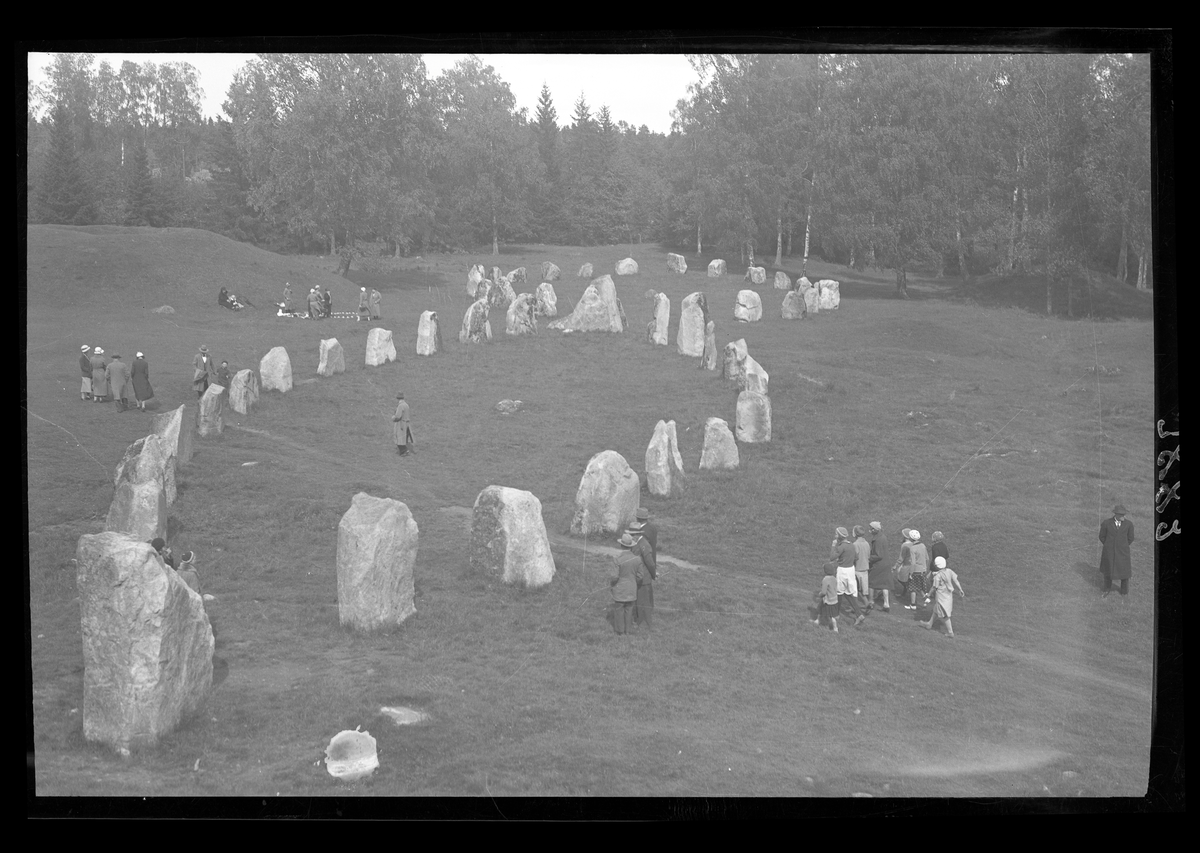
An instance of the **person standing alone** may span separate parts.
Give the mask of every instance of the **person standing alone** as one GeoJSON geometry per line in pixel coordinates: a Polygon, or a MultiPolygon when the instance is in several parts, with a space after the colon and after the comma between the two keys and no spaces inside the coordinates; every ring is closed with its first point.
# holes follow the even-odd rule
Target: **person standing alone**
{"type": "Polygon", "coordinates": [[[131,367],[132,384],[138,408],[145,412],[146,402],[152,399],[154,395],[149,379],[148,364],[142,352],[138,351],[131,367]]]}
{"type": "Polygon", "coordinates": [[[404,398],[404,393],[397,393],[398,406],[392,419],[394,440],[397,446],[398,455],[404,456],[408,454],[409,444],[412,439],[411,424],[408,405],[404,398]]]}
{"type": "Polygon", "coordinates": [[[201,345],[193,360],[194,371],[193,388],[197,393],[198,399],[202,397],[216,372],[207,345],[201,345]]]}
{"type": "Polygon", "coordinates": [[[1113,517],[1104,521],[1101,525],[1099,533],[1099,540],[1102,544],[1100,570],[1104,577],[1104,589],[1102,597],[1106,598],[1111,594],[1114,578],[1120,580],[1120,595],[1124,596],[1128,595],[1128,585],[1131,574],[1130,544],[1134,541],[1133,523],[1126,519],[1126,508],[1119,503],[1113,510],[1113,517]]]}

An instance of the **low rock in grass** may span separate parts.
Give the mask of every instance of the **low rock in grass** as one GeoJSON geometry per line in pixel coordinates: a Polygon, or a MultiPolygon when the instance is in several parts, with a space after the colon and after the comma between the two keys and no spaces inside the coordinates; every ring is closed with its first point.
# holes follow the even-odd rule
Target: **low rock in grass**
{"type": "Polygon", "coordinates": [[[551,282],[559,280],[561,273],[560,268],[552,262],[546,261],[541,264],[541,282],[551,282]]]}
{"type": "Polygon", "coordinates": [[[327,770],[331,776],[346,781],[354,781],[371,775],[379,766],[376,740],[367,732],[345,730],[335,735],[327,746],[325,759],[327,770]]]}
{"type": "Polygon", "coordinates": [[[590,262],[582,265],[577,273],[577,277],[589,279],[594,275],[593,266],[590,262]]]}
{"type": "Polygon", "coordinates": [[[617,262],[615,269],[617,275],[630,275],[638,273],[638,265],[636,261],[630,257],[628,257],[617,262]]]}
{"type": "Polygon", "coordinates": [[[684,256],[674,253],[669,253],[667,259],[668,270],[674,272],[681,274],[686,273],[687,265],[684,256]]]}
{"type": "Polygon", "coordinates": [[[726,262],[722,259],[715,259],[709,262],[707,273],[708,277],[719,277],[724,275],[727,269],[726,262]]]}
{"type": "Polygon", "coordinates": [[[760,297],[754,290],[743,290],[738,293],[734,309],[734,316],[736,320],[743,322],[758,322],[762,316],[762,306],[760,297]]]}
{"type": "Polygon", "coordinates": [[[743,279],[757,285],[765,284],[766,278],[766,272],[765,267],[749,266],[743,279]]]}

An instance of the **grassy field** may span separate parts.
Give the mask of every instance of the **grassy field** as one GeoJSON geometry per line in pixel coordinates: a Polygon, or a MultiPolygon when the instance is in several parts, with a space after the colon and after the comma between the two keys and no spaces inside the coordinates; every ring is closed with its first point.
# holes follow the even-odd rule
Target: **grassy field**
{"type": "Polygon", "coordinates": [[[491,345],[459,345],[467,269],[489,255],[429,256],[339,278],[332,258],[281,257],[201,231],[38,226],[28,228],[28,420],[30,599],[37,794],[201,795],[1004,796],[1140,796],[1147,789],[1154,643],[1152,463],[1153,341],[1149,296],[1101,280],[1077,292],[1076,311],[1125,321],[1046,318],[1040,282],[910,280],[910,301],[895,300],[889,277],[811,262],[808,275],[842,281],[842,308],[800,322],[780,319],[781,292],[762,286],[764,320],[740,325],[731,314],[742,277],[706,278],[707,257],[689,257],[686,275],[669,274],[660,246],[512,247],[499,260],[503,270],[528,266],[532,291],[541,260],[559,264],[559,311],[569,312],[587,284],[573,273],[587,260],[602,274],[632,255],[642,272],[615,280],[632,329],[624,335],[554,333],[510,340],[496,311],[491,345]],[[112,471],[128,445],[149,431],[149,416],[80,402],[76,361],[81,343],[147,356],[162,408],[193,400],[190,358],[202,342],[235,369],[254,366],[271,346],[287,346],[298,383],[204,441],[182,473],[169,533],[175,550],[196,550],[217,636],[214,688],[203,710],[158,747],[124,760],[82,739],[82,654],[73,558],[78,535],[99,531],[112,496],[112,471]],[[566,537],[577,482],[593,453],[616,449],[641,473],[646,445],[659,418],[675,418],[687,475],[671,498],[643,497],[662,530],[655,633],[619,639],[604,620],[612,542],[566,537]],[[881,520],[897,547],[900,526],[943,531],[968,599],[955,605],[955,640],[922,629],[899,607],[835,636],[807,621],[834,527],[881,520]],[[415,615],[393,632],[358,637],[337,626],[335,528],[358,490],[406,501],[420,527],[415,615]],[[720,346],[741,336],[770,375],[773,442],[741,446],[741,470],[718,475],[696,471],[705,418],[734,420],[736,388],[674,349],[680,299],[696,289],[707,293],[720,346]],[[474,574],[466,560],[471,505],[488,484],[531,490],[541,499],[559,573],[546,589],[529,593],[474,574]],[[290,321],[273,316],[285,280],[299,298],[317,281],[329,286],[336,310],[355,310],[360,283],[383,292],[383,327],[394,330],[400,361],[377,369],[362,366],[368,323],[290,321]],[[1131,596],[1099,598],[1097,526],[1119,500],[1137,527],[1131,596]],[[331,735],[361,725],[379,739],[381,769],[353,785],[331,780],[320,759],[331,735]],[[395,457],[389,418],[399,389],[411,403],[416,455],[395,457]],[[447,351],[430,359],[415,356],[417,318],[438,310],[447,351]],[[672,299],[671,346],[646,343],[653,290],[672,299]],[[318,379],[318,341],[335,335],[346,349],[347,373],[318,379]],[[379,710],[400,703],[428,712],[428,723],[396,728],[379,710]],[[260,306],[235,314],[215,304],[221,285],[260,306]],[[511,417],[493,410],[506,397],[526,403],[511,417]]]}

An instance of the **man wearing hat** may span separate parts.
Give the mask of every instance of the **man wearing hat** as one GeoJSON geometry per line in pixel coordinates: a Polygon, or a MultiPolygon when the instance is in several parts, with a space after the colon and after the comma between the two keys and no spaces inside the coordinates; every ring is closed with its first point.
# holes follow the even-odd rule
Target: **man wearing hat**
{"type": "Polygon", "coordinates": [[[850,541],[848,529],[839,526],[835,532],[836,537],[832,544],[829,559],[837,564],[836,575],[839,600],[843,608],[848,608],[857,616],[855,625],[861,624],[865,617],[857,600],[858,592],[855,566],[857,555],[854,544],[850,541]]]}
{"type": "Polygon", "coordinates": [[[97,345],[90,360],[91,374],[92,398],[94,402],[103,402],[108,397],[108,387],[106,369],[107,363],[104,357],[104,350],[97,345]]]}
{"type": "Polygon", "coordinates": [[[128,408],[129,374],[127,365],[121,360],[121,354],[114,354],[106,369],[106,375],[111,392],[116,403],[117,412],[125,412],[128,408]]]}
{"type": "Polygon", "coordinates": [[[193,382],[193,388],[197,393],[198,400],[207,389],[211,379],[215,376],[215,368],[207,346],[202,344],[193,360],[194,373],[193,382]]]}
{"type": "Polygon", "coordinates": [[[81,400],[87,401],[92,399],[92,372],[91,363],[89,355],[90,349],[90,345],[82,345],[80,358],[79,362],[82,374],[81,395],[81,400]]]}
{"type": "Polygon", "coordinates": [[[321,300],[316,288],[310,288],[307,300],[309,319],[319,319],[321,315],[321,300]]]}
{"type": "Polygon", "coordinates": [[[1128,585],[1131,574],[1130,544],[1134,541],[1133,523],[1126,519],[1126,508],[1119,503],[1113,510],[1113,517],[1104,521],[1101,525],[1099,533],[1099,540],[1102,544],[1100,570],[1104,577],[1104,586],[1103,597],[1107,598],[1112,593],[1112,582],[1114,578],[1120,579],[1120,593],[1123,597],[1128,594],[1128,585]]]}
{"type": "Polygon", "coordinates": [[[874,521],[869,523],[870,533],[870,545],[871,549],[869,558],[868,579],[869,592],[873,600],[875,595],[881,592],[883,600],[882,605],[883,612],[890,612],[890,603],[889,599],[892,582],[892,565],[889,547],[880,522],[874,521]]]}
{"type": "Polygon", "coordinates": [[[394,440],[397,446],[398,455],[407,455],[409,450],[409,443],[413,441],[409,411],[409,407],[404,398],[403,392],[397,394],[398,406],[392,419],[394,440]]]}
{"type": "Polygon", "coordinates": [[[139,409],[145,411],[146,402],[152,399],[154,395],[149,379],[148,364],[142,352],[138,351],[131,367],[131,377],[134,394],[139,409]]]}
{"type": "Polygon", "coordinates": [[[648,511],[639,508],[638,513],[639,520],[631,523],[625,532],[634,540],[632,551],[643,561],[643,571],[637,580],[637,598],[633,613],[633,622],[643,624],[649,629],[652,625],[653,607],[653,582],[657,576],[656,554],[653,544],[645,532],[646,522],[640,519],[644,515],[648,520],[648,511]]]}
{"type": "Polygon", "coordinates": [[[644,575],[643,559],[631,551],[635,545],[634,539],[626,532],[618,541],[623,550],[621,554],[614,558],[616,577],[610,581],[612,600],[612,620],[614,629],[617,634],[627,634],[633,625],[633,612],[637,596],[637,583],[639,574],[644,575]]]}
{"type": "Polygon", "coordinates": [[[373,288],[370,292],[369,303],[370,313],[371,319],[376,320],[381,318],[381,293],[377,290],[373,288]]]}

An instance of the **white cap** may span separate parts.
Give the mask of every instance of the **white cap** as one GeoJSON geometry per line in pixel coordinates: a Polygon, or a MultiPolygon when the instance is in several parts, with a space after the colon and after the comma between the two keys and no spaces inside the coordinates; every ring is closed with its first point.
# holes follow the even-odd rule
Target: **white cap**
{"type": "Polygon", "coordinates": [[[936,568],[941,569],[946,568],[947,563],[944,557],[939,556],[934,559],[934,564],[936,568]]]}
{"type": "Polygon", "coordinates": [[[81,352],[86,352],[90,349],[90,345],[82,345],[81,348],[81,352]]]}
{"type": "Polygon", "coordinates": [[[913,528],[910,532],[910,539],[915,542],[920,540],[921,535],[919,531],[913,528]]]}
{"type": "Polygon", "coordinates": [[[140,351],[139,350],[136,354],[137,359],[138,358],[143,358],[144,354],[140,351]]]}

